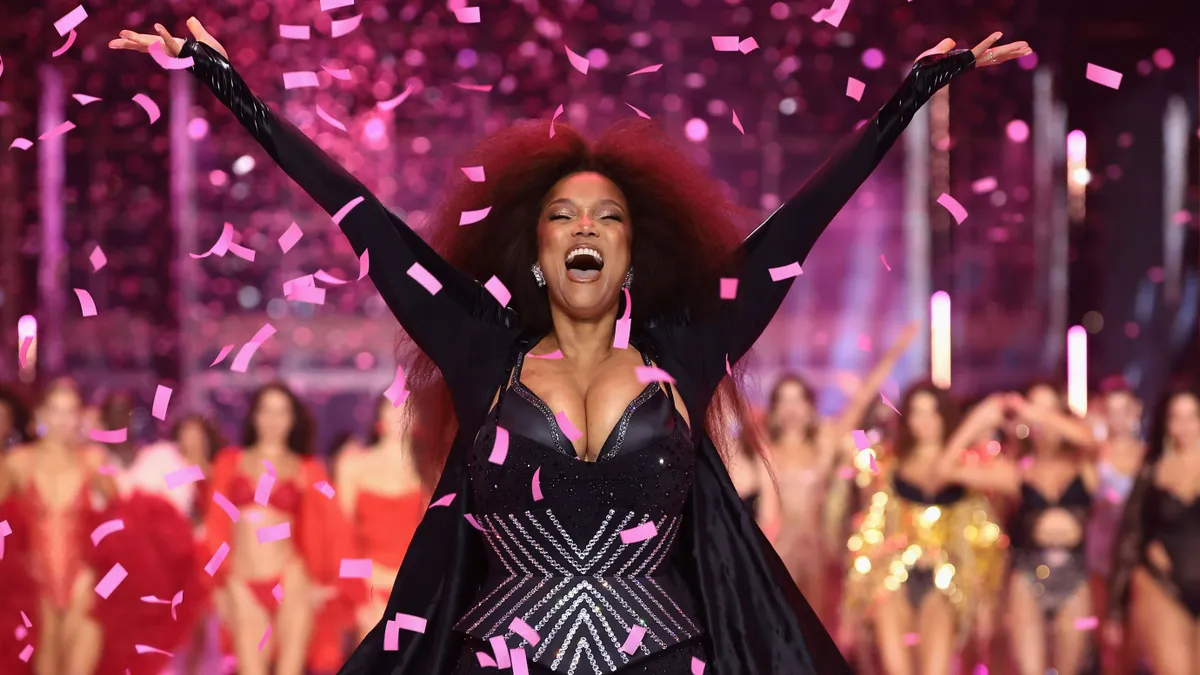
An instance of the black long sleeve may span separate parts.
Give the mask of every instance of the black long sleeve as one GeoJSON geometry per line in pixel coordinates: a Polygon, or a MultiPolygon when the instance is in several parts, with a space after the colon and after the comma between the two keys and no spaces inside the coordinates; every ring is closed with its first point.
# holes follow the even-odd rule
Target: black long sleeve
{"type": "Polygon", "coordinates": [[[1153,481],[1155,464],[1147,464],[1142,468],[1126,501],[1114,546],[1112,570],[1109,582],[1107,618],[1115,622],[1123,620],[1129,599],[1130,584],[1134,570],[1140,562],[1145,544],[1145,502],[1153,481]]]}
{"type": "Polygon", "coordinates": [[[284,172],[332,216],[353,200],[362,199],[338,223],[358,256],[369,250],[369,274],[387,305],[414,342],[440,368],[453,389],[457,371],[469,364],[463,357],[489,325],[499,328],[507,317],[497,301],[476,281],[461,273],[442,258],[398,216],[390,211],[356,179],[289,121],[271,112],[265,103],[257,98],[225,58],[207,45],[188,38],[179,56],[195,61],[189,70],[216,94],[284,172]],[[415,264],[427,270],[443,287],[434,295],[408,274],[415,264]]]}
{"type": "Polygon", "coordinates": [[[790,289],[793,279],[773,281],[769,270],[803,262],[819,237],[838,213],[877,166],[921,107],[955,76],[975,66],[974,55],[968,50],[958,50],[945,54],[930,55],[917,62],[899,90],[877,114],[841,144],[835,153],[805,184],[795,195],[779,208],[744,241],[737,297],[711,329],[722,336],[719,348],[732,364],[745,355],[770,322],[790,289]]]}

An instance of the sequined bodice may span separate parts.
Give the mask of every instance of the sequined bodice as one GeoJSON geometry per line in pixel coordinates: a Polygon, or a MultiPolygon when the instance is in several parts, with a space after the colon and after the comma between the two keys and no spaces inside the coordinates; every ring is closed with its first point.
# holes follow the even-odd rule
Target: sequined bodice
{"type": "Polygon", "coordinates": [[[469,457],[475,519],[487,543],[488,573],[474,605],[456,624],[457,629],[485,641],[503,640],[507,648],[524,648],[532,659],[557,672],[598,674],[617,671],[626,665],[700,634],[691,594],[674,570],[675,544],[694,473],[694,451],[688,431],[667,391],[653,382],[630,404],[594,463],[578,459],[547,406],[519,383],[519,365],[509,389],[502,396],[492,420],[481,429],[469,457]],[[508,434],[508,451],[501,464],[492,461],[498,427],[508,434]]]}

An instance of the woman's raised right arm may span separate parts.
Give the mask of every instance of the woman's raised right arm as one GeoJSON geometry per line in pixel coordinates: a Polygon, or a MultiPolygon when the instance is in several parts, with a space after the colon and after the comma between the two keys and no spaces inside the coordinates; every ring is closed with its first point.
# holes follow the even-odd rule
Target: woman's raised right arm
{"type": "Polygon", "coordinates": [[[189,70],[219,98],[285,173],[332,216],[353,204],[338,223],[359,257],[369,251],[369,274],[386,303],[413,341],[445,372],[462,358],[475,334],[493,323],[476,319],[500,317],[499,304],[481,285],[446,262],[398,216],[387,209],[372,193],[285,118],[272,112],[248,87],[226,58],[213,47],[190,38],[183,43],[178,57],[194,60],[189,70]],[[423,276],[421,269],[442,285],[439,291],[433,294],[414,278],[423,276]]]}

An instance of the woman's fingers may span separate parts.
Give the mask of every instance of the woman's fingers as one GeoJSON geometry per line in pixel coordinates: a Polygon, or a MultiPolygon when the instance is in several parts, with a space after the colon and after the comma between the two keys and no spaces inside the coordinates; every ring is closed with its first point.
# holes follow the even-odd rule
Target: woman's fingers
{"type": "Polygon", "coordinates": [[[143,53],[147,53],[151,45],[155,42],[162,41],[159,36],[136,33],[126,30],[120,32],[118,39],[110,41],[109,46],[114,49],[124,49],[138,51],[143,53]]]}
{"type": "Polygon", "coordinates": [[[162,24],[155,23],[154,28],[159,38],[163,43],[165,53],[171,57],[178,57],[181,50],[181,41],[173,37],[162,24]]]}
{"type": "Polygon", "coordinates": [[[223,47],[204,27],[199,20],[194,17],[190,17],[186,23],[189,30],[197,41],[211,46],[227,59],[229,58],[227,52],[223,47]]]}
{"type": "Polygon", "coordinates": [[[978,62],[985,51],[986,51],[1002,37],[1002,32],[994,32],[971,50],[978,62]]]}

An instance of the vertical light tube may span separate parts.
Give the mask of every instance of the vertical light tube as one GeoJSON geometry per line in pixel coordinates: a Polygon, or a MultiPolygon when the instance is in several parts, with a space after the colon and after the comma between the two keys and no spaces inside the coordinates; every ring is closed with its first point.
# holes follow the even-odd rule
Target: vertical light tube
{"type": "MultiPolygon", "coordinates": [[[[37,142],[41,225],[41,253],[38,263],[39,310],[42,317],[44,341],[43,363],[49,372],[60,372],[65,361],[63,338],[63,316],[67,307],[64,290],[67,286],[65,227],[65,182],[66,164],[64,135],[57,135],[37,142]]],[[[65,106],[66,90],[62,75],[54,68],[47,65],[40,68],[39,77],[41,85],[38,118],[41,132],[49,131],[65,120],[65,106]]]]}
{"type": "Polygon", "coordinates": [[[25,315],[20,317],[17,323],[18,347],[18,375],[21,382],[28,383],[32,382],[36,371],[38,322],[33,315],[25,315]]]}
{"type": "Polygon", "coordinates": [[[1086,194],[1086,187],[1090,181],[1090,173],[1087,168],[1087,142],[1085,133],[1080,130],[1074,130],[1067,134],[1067,162],[1068,212],[1072,221],[1078,222],[1083,220],[1086,210],[1085,198],[1086,194]]]}
{"type": "Polygon", "coordinates": [[[1069,409],[1080,417],[1086,415],[1088,399],[1087,382],[1087,333],[1084,327],[1077,325],[1071,327],[1067,333],[1067,401],[1069,409]]]}
{"type": "Polygon", "coordinates": [[[951,334],[951,306],[949,294],[944,291],[938,291],[931,296],[930,305],[930,377],[935,386],[947,390],[951,384],[951,353],[952,349],[951,334]]]}

